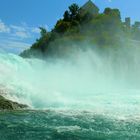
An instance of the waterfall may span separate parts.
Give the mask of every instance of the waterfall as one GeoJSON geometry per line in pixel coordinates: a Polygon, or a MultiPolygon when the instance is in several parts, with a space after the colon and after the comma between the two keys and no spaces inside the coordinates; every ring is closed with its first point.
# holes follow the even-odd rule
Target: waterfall
{"type": "Polygon", "coordinates": [[[24,59],[17,55],[9,53],[0,52],[0,89],[4,91],[6,97],[13,100],[26,104],[36,109],[52,108],[75,109],[91,110],[97,112],[101,113],[106,112],[122,113],[127,112],[131,112],[135,113],[139,110],[140,102],[140,50],[137,46],[136,48],[122,47],[124,48],[102,52],[95,50],[78,51],[78,52],[69,58],[62,59],[57,59],[49,58],[45,60],[33,59],[24,59]]]}

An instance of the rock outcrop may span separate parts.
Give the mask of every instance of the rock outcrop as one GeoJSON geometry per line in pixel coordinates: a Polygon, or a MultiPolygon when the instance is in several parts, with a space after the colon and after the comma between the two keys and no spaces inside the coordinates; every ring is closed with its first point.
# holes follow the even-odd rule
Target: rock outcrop
{"type": "Polygon", "coordinates": [[[12,101],[7,99],[0,95],[0,110],[18,110],[27,108],[29,106],[15,102],[12,101]]]}

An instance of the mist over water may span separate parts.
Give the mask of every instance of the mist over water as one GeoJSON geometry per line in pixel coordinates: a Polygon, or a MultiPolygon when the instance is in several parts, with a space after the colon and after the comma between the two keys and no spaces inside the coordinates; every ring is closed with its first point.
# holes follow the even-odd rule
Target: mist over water
{"type": "Polygon", "coordinates": [[[84,51],[80,50],[75,53],[68,58],[54,59],[53,58],[45,60],[45,61],[37,59],[24,59],[19,56],[12,54],[0,52],[0,84],[1,90],[3,90],[7,93],[5,96],[13,100],[23,103],[27,104],[33,108],[38,109],[64,109],[83,110],[87,110],[92,111],[96,113],[109,113],[115,115],[115,114],[134,115],[139,115],[140,109],[140,50],[137,46],[132,48],[130,47],[125,47],[114,49],[108,49],[105,51],[100,51],[97,49],[92,50],[88,49],[84,51]]]}

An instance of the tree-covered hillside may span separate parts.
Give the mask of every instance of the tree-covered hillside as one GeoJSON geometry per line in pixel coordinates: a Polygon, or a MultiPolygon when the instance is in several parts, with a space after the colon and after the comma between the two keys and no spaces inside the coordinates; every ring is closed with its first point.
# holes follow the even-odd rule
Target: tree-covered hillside
{"type": "Polygon", "coordinates": [[[139,38],[140,33],[139,26],[140,26],[139,22],[136,22],[132,27],[130,24],[130,19],[128,18],[127,17],[125,22],[122,22],[121,17],[120,11],[117,9],[106,8],[103,13],[99,13],[99,9],[90,1],[88,1],[84,6],[80,7],[76,4],[73,4],[65,11],[62,19],[58,20],[54,28],[49,32],[44,28],[40,27],[40,34],[41,34],[40,38],[36,40],[36,42],[32,45],[30,49],[26,50],[20,54],[21,56],[26,57],[37,57],[41,55],[42,56],[63,56],[68,53],[72,52],[73,49],[77,49],[77,45],[81,49],[85,49],[86,45],[82,45],[84,41],[85,42],[89,42],[87,43],[90,44],[92,50],[92,46],[97,46],[101,48],[108,47],[120,47],[122,43],[126,40],[140,40],[140,36],[139,38]]]}

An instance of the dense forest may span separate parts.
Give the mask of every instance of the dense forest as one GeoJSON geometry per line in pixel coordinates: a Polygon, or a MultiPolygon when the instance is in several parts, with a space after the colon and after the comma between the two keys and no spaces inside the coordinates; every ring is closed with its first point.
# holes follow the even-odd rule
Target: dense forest
{"type": "Polygon", "coordinates": [[[36,42],[32,45],[30,49],[26,50],[20,54],[21,56],[25,57],[54,56],[59,56],[57,57],[63,56],[73,51],[73,49],[85,49],[85,48],[90,46],[91,49],[95,47],[96,46],[102,48],[108,48],[112,47],[116,48],[117,47],[121,47],[124,42],[131,42],[127,44],[130,44],[134,41],[139,43],[140,39],[140,22],[135,22],[134,25],[131,25],[131,20],[130,18],[126,18],[124,23],[121,19],[121,15],[119,10],[117,9],[105,8],[104,12],[103,13],[99,13],[99,9],[94,4],[91,0],[89,0],[84,6],[80,7],[76,4],[75,3],[70,6],[69,6],[68,10],[65,11],[62,19],[58,20],[56,24],[53,29],[49,32],[44,28],[40,26],[40,34],[41,34],[40,38],[36,40],[36,42]],[[90,44],[89,46],[85,45],[86,43],[90,44]]]}

